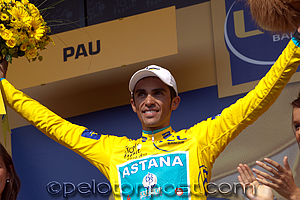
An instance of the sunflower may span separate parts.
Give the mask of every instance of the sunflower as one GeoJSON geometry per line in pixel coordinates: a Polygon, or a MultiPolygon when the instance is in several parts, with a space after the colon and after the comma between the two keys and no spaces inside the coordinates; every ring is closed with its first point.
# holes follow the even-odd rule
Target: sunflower
{"type": "Polygon", "coordinates": [[[30,19],[32,20],[28,21],[29,29],[29,36],[31,37],[33,37],[37,40],[41,40],[40,39],[44,34],[46,30],[46,28],[41,21],[36,18],[32,17],[30,19]]]}
{"type": "Polygon", "coordinates": [[[24,4],[19,1],[16,1],[16,2],[15,6],[18,7],[25,8],[24,4]]]}
{"type": "Polygon", "coordinates": [[[5,25],[4,24],[0,24],[0,31],[2,31],[6,29],[5,25]]]}
{"type": "Polygon", "coordinates": [[[9,16],[5,13],[1,13],[1,16],[0,17],[2,21],[6,21],[9,20],[9,16]]]}
{"type": "Polygon", "coordinates": [[[7,11],[11,14],[12,18],[11,22],[13,27],[18,28],[23,28],[25,25],[30,19],[30,17],[28,13],[24,8],[20,7],[13,7],[7,11]]]}
{"type": "Polygon", "coordinates": [[[25,5],[26,5],[30,2],[27,0],[21,0],[21,2],[25,5]]]}
{"type": "Polygon", "coordinates": [[[36,17],[36,16],[40,17],[40,13],[38,9],[36,8],[34,4],[30,3],[28,3],[27,6],[29,10],[29,13],[31,13],[31,16],[36,17]]]}
{"type": "Polygon", "coordinates": [[[0,0],[1,5],[2,4],[7,3],[5,4],[15,3],[15,0],[0,0]]]}

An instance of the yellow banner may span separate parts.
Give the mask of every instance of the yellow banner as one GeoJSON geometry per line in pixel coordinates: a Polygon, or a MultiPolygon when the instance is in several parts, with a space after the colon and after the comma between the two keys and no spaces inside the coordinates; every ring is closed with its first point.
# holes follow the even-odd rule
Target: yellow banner
{"type": "Polygon", "coordinates": [[[79,76],[123,66],[170,55],[177,54],[177,34],[176,27],[175,6],[163,9],[128,17],[66,32],[54,35],[55,47],[51,43],[46,47],[48,48],[40,53],[44,57],[43,61],[37,61],[29,63],[25,58],[14,59],[12,64],[9,68],[8,78],[17,88],[21,89],[26,88],[79,76]]]}

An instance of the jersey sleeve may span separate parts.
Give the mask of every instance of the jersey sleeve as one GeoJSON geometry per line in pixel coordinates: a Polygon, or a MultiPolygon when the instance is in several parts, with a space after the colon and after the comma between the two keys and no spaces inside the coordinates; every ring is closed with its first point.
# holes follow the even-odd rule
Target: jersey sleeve
{"type": "Polygon", "coordinates": [[[238,100],[229,107],[223,110],[220,115],[206,120],[197,124],[190,129],[197,139],[202,154],[208,156],[206,159],[212,164],[219,155],[225,148],[227,144],[231,141],[243,130],[249,125],[251,124],[260,116],[275,102],[283,88],[286,86],[292,75],[296,72],[297,68],[300,63],[300,55],[299,42],[295,40],[291,40],[270,70],[259,82],[257,86],[244,97],[238,100]]]}
{"type": "Polygon", "coordinates": [[[107,177],[109,176],[109,165],[110,157],[115,145],[125,138],[108,135],[102,135],[89,130],[85,127],[73,124],[59,116],[35,100],[32,99],[22,92],[18,90],[5,79],[1,81],[3,95],[6,102],[10,107],[28,121],[42,132],[49,137],[82,156],[94,165],[107,177]]]}

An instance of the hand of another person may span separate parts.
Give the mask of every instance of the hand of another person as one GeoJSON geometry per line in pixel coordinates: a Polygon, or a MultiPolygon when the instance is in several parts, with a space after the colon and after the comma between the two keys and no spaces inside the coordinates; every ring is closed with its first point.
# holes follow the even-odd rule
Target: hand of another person
{"type": "Polygon", "coordinates": [[[8,68],[8,63],[5,58],[1,60],[0,61],[0,78],[5,78],[6,77],[6,73],[8,68]]]}
{"type": "Polygon", "coordinates": [[[266,164],[259,161],[256,162],[259,166],[263,168],[273,174],[273,175],[266,173],[256,169],[253,169],[253,173],[254,172],[259,176],[261,176],[256,179],[261,183],[272,188],[282,196],[287,199],[293,200],[294,199],[300,199],[300,190],[296,185],[294,181],[292,172],[288,163],[288,160],[286,155],[283,160],[284,167],[283,168],[280,164],[270,159],[266,158],[263,160],[269,164],[269,165],[266,164]]]}
{"type": "MultiPolygon", "coordinates": [[[[267,186],[263,185],[260,184],[256,179],[256,178],[251,170],[248,165],[244,164],[239,164],[239,167],[238,165],[237,169],[240,175],[238,177],[239,182],[241,183],[244,189],[244,191],[247,197],[251,200],[273,200],[274,198],[273,192],[271,188],[267,186]]],[[[259,178],[263,179],[265,178],[261,177],[259,178]]]]}

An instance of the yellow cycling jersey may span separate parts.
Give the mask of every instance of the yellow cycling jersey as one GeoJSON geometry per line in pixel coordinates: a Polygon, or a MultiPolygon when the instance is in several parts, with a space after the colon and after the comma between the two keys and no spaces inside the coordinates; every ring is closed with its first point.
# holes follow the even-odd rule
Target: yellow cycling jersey
{"type": "Polygon", "coordinates": [[[206,193],[205,189],[211,177],[211,170],[216,159],[229,143],[244,129],[253,122],[271,106],[296,70],[300,62],[299,42],[294,38],[289,43],[277,61],[266,75],[252,91],[229,107],[224,109],[219,115],[196,124],[189,129],[176,132],[169,127],[151,132],[142,131],[142,137],[136,140],[93,132],[84,127],[73,124],[62,118],[15,88],[5,79],[1,80],[3,94],[9,106],[21,115],[46,135],[82,156],[99,169],[107,178],[110,182],[116,199],[129,199],[133,200],[150,198],[157,199],[206,199],[206,193]]]}

